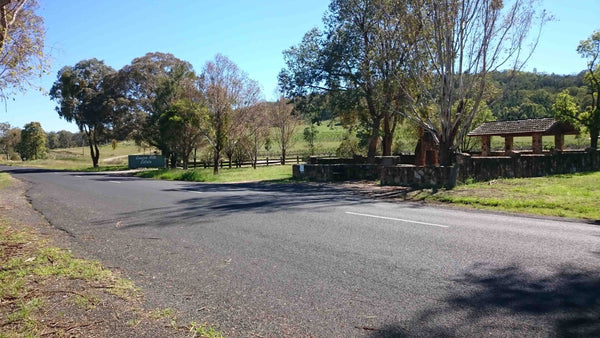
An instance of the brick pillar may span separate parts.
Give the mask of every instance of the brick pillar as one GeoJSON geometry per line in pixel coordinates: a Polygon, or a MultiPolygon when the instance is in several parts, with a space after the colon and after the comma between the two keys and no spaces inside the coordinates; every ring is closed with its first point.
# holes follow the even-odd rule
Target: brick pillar
{"type": "Polygon", "coordinates": [[[555,150],[559,151],[563,151],[564,149],[564,135],[562,134],[559,134],[555,135],[555,150]]]}
{"type": "Polygon", "coordinates": [[[513,136],[505,136],[505,151],[506,153],[510,153],[513,152],[514,147],[513,146],[513,136]]]}
{"type": "Polygon", "coordinates": [[[532,135],[532,149],[534,154],[541,154],[543,149],[542,136],[542,134],[540,133],[536,133],[532,135]]]}
{"type": "Polygon", "coordinates": [[[439,160],[438,151],[434,150],[430,150],[426,151],[426,165],[429,166],[439,166],[439,160]]]}
{"type": "Polygon", "coordinates": [[[487,136],[481,136],[481,144],[482,142],[481,148],[482,152],[481,153],[482,156],[488,156],[490,155],[491,145],[491,136],[485,135],[487,136]]]}

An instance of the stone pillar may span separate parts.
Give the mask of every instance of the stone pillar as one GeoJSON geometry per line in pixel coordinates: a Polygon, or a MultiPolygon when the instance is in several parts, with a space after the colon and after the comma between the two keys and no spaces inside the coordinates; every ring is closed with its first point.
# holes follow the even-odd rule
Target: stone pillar
{"type": "Polygon", "coordinates": [[[543,149],[542,136],[542,134],[540,133],[536,133],[532,135],[532,149],[534,154],[541,154],[543,149]]]}
{"type": "Polygon", "coordinates": [[[564,149],[564,135],[562,134],[559,134],[555,135],[555,150],[558,151],[563,151],[564,149]]]}
{"type": "Polygon", "coordinates": [[[508,154],[512,153],[514,148],[513,145],[513,136],[505,136],[505,152],[508,154]]]}
{"type": "Polygon", "coordinates": [[[487,135],[483,135],[485,136],[481,136],[481,155],[484,156],[488,156],[490,155],[491,147],[491,136],[487,135]]]}

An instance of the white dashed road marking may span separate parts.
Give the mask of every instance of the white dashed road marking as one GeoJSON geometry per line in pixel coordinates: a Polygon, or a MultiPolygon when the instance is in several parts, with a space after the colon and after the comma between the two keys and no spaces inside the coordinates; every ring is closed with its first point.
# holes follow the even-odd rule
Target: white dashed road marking
{"type": "Polygon", "coordinates": [[[449,226],[431,223],[422,222],[416,221],[397,218],[387,217],[374,215],[357,213],[351,212],[346,212],[346,214],[375,218],[389,220],[404,222],[411,223],[426,225],[444,228],[449,228],[449,226]]]}

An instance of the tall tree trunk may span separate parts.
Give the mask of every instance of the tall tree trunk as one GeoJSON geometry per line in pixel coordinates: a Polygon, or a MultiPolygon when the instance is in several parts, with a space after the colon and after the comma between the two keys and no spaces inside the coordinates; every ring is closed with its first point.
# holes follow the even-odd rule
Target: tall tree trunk
{"type": "Polygon", "coordinates": [[[383,145],[383,156],[390,156],[392,155],[393,135],[384,135],[382,143],[383,145]]]}
{"type": "Polygon", "coordinates": [[[94,163],[94,167],[98,167],[99,159],[100,153],[99,155],[99,150],[98,146],[97,141],[95,138],[95,134],[94,137],[94,146],[95,152],[93,161],[94,163]]]}
{"type": "MultiPolygon", "coordinates": [[[[98,157],[100,156],[97,156],[94,148],[96,140],[95,134],[93,130],[86,130],[85,132],[88,138],[88,145],[90,149],[90,154],[94,168],[98,168],[98,157]]],[[[96,145],[96,150],[98,149],[96,145]]]]}
{"type": "Polygon", "coordinates": [[[213,173],[214,175],[218,175],[219,171],[220,153],[220,149],[217,147],[216,146],[214,150],[213,167],[213,173]]]}
{"type": "Polygon", "coordinates": [[[441,166],[450,166],[452,165],[454,152],[452,148],[452,142],[447,140],[441,140],[440,138],[439,149],[439,161],[441,166]]]}
{"type": "Polygon", "coordinates": [[[391,156],[392,145],[393,141],[393,132],[391,124],[392,124],[391,117],[389,113],[386,113],[383,120],[383,126],[382,149],[382,155],[385,156],[391,156]]]}
{"type": "Polygon", "coordinates": [[[591,136],[590,144],[592,149],[597,149],[598,143],[598,139],[600,132],[600,130],[595,128],[594,129],[590,129],[590,138],[591,136]]]}
{"type": "Polygon", "coordinates": [[[380,118],[373,120],[372,127],[372,132],[370,137],[368,151],[367,155],[368,161],[369,163],[373,163],[376,155],[378,142],[379,139],[381,119],[380,118]]]}
{"type": "Polygon", "coordinates": [[[285,165],[286,161],[285,163],[286,155],[286,151],[285,147],[282,147],[282,153],[281,164],[284,165],[285,165]]]}

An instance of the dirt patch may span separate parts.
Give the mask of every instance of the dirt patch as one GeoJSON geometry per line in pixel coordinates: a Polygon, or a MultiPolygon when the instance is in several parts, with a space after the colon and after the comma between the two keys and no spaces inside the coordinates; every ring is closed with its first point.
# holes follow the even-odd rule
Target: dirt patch
{"type": "Polygon", "coordinates": [[[132,283],[118,274],[102,267],[99,263],[73,257],[68,250],[69,235],[51,227],[43,217],[33,210],[24,196],[25,185],[14,179],[11,186],[0,191],[0,336],[22,336],[115,337],[190,337],[190,326],[178,324],[176,311],[168,309],[149,309],[145,307],[143,293],[135,288],[132,283]]]}

